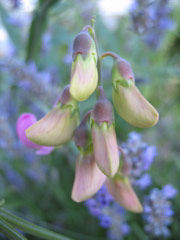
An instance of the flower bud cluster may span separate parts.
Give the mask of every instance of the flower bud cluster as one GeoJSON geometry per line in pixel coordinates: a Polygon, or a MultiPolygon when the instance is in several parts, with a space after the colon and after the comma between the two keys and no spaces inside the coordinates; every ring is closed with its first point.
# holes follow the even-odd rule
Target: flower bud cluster
{"type": "Polygon", "coordinates": [[[17,122],[17,131],[20,139],[28,146],[41,150],[40,146],[46,146],[51,147],[50,153],[54,147],[58,147],[65,144],[73,138],[77,147],[79,152],[76,162],[75,178],[72,191],[72,199],[77,202],[84,201],[93,196],[102,186],[105,182],[109,192],[120,205],[129,210],[138,213],[143,211],[142,207],[131,185],[131,182],[123,169],[124,161],[120,163],[120,156],[115,129],[115,122],[113,105],[119,115],[129,123],[140,128],[152,127],[158,120],[158,113],[150,103],[144,98],[135,85],[134,74],[129,63],[114,53],[109,54],[114,58],[114,63],[112,71],[112,91],[113,106],[106,96],[100,78],[100,63],[103,57],[98,54],[95,32],[91,26],[85,26],[81,32],[75,37],[73,45],[73,59],[72,63],[70,84],[65,87],[59,99],[50,112],[37,122],[33,115],[28,114],[28,118],[33,118],[30,122],[17,122]],[[96,89],[97,99],[95,104],[91,110],[84,116],[80,123],[80,117],[78,103],[87,99],[91,96],[96,89]]]}

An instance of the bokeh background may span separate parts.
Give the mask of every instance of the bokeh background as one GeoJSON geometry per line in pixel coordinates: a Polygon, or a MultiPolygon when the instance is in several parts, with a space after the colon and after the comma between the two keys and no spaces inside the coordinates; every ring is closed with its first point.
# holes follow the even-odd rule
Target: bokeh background
{"type": "MultiPolygon", "coordinates": [[[[18,215],[37,224],[78,240],[88,240],[109,239],[113,240],[128,239],[138,240],[159,239],[180,239],[180,198],[178,191],[180,184],[179,176],[180,172],[180,68],[180,5],[178,0],[94,0],[89,1],[73,0],[0,0],[0,7],[0,198],[5,200],[4,206],[18,215]],[[147,210],[146,216],[126,212],[124,217],[119,211],[120,220],[125,219],[129,227],[123,232],[119,225],[116,229],[116,238],[107,233],[114,228],[112,224],[104,226],[97,217],[92,215],[84,203],[77,204],[70,199],[74,175],[75,160],[78,152],[73,142],[54,151],[49,156],[37,156],[34,151],[25,147],[18,139],[16,132],[16,122],[19,115],[24,112],[32,112],[39,118],[49,111],[65,85],[69,83],[72,57],[72,46],[74,37],[83,27],[89,23],[93,15],[97,15],[95,26],[100,52],[109,51],[115,52],[130,62],[134,71],[137,85],[143,94],[159,111],[160,119],[157,125],[151,129],[136,129],[116,115],[116,127],[118,138],[120,144],[127,142],[133,136],[141,136],[142,141],[156,148],[152,164],[147,170],[151,180],[147,187],[136,189],[142,203],[151,195],[153,189],[162,189],[167,185],[173,186],[176,191],[173,198],[169,200],[171,205],[171,213],[162,212],[155,225],[162,222],[161,227],[165,229],[159,234],[155,233],[153,227],[150,234],[147,230],[147,223],[151,224],[150,214],[147,210]],[[167,218],[167,223],[161,220],[167,218]]],[[[111,76],[112,60],[108,58],[103,61],[102,73],[106,95],[111,101],[111,76]]],[[[92,107],[95,102],[95,94],[84,102],[80,103],[81,116],[92,107]]],[[[157,202],[155,207],[160,210],[162,202],[157,202]]],[[[32,240],[37,238],[27,235],[28,239],[32,240]]],[[[5,240],[5,236],[0,234],[0,239],[5,240]]]]}

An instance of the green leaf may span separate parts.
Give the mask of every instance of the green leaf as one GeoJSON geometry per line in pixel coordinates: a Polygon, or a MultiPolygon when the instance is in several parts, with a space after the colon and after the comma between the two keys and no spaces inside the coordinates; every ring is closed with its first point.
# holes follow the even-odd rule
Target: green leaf
{"type": "Polygon", "coordinates": [[[12,225],[8,223],[4,220],[0,219],[0,230],[9,238],[7,239],[14,240],[27,240],[27,238],[25,237],[17,231],[16,231],[12,225]]]}
{"type": "Polygon", "coordinates": [[[1,218],[13,225],[26,232],[34,236],[49,240],[72,240],[72,239],[57,233],[55,233],[53,232],[38,226],[20,218],[3,208],[0,208],[0,218],[1,218]]]}

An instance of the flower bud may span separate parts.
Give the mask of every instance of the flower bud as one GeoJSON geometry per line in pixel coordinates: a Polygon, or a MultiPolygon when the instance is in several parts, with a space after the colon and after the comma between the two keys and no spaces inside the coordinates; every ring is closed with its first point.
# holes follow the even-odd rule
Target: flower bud
{"type": "Polygon", "coordinates": [[[79,112],[77,108],[77,102],[71,98],[70,94],[68,92],[68,88],[66,87],[63,92],[57,105],[46,115],[41,119],[26,130],[26,135],[28,139],[40,145],[51,146],[58,146],[67,143],[72,137],[77,126],[79,122],[79,112]],[[67,95],[68,95],[70,96],[68,98],[67,95]]]}
{"type": "Polygon", "coordinates": [[[115,62],[112,72],[113,88],[112,97],[115,108],[118,114],[130,124],[140,128],[146,128],[151,127],[157,123],[159,117],[158,113],[154,107],[148,102],[140,92],[135,85],[134,80],[134,75],[132,71],[131,67],[127,61],[123,59],[118,58],[115,62]]]}
{"type": "Polygon", "coordinates": [[[37,149],[36,154],[39,155],[47,155],[51,153],[54,149],[55,148],[51,147],[41,146],[32,142],[27,138],[25,133],[26,129],[35,123],[36,123],[36,116],[34,114],[30,113],[24,113],[19,116],[19,117],[16,124],[16,131],[18,136],[20,140],[26,147],[34,149],[37,149]]]}
{"type": "Polygon", "coordinates": [[[103,173],[109,177],[113,177],[116,173],[118,169],[119,165],[119,160],[118,147],[117,142],[116,135],[113,124],[113,111],[111,103],[104,97],[100,96],[92,111],[91,117],[92,121],[92,136],[94,151],[95,159],[97,163],[98,166],[103,173]]]}
{"type": "Polygon", "coordinates": [[[74,98],[78,101],[83,101],[85,100],[93,93],[97,86],[98,78],[97,65],[96,67],[97,62],[97,58],[96,47],[94,41],[90,35],[89,36],[88,32],[83,31],[77,35],[74,41],[73,48],[73,57],[74,59],[72,63],[71,75],[70,92],[73,97],[74,98]]]}
{"type": "Polygon", "coordinates": [[[92,141],[90,132],[87,122],[90,116],[91,112],[90,111],[86,113],[82,120],[80,124],[76,129],[74,134],[74,138],[76,146],[80,149],[86,150],[84,149],[88,148],[88,146],[92,144],[92,141]]]}
{"type": "Polygon", "coordinates": [[[126,209],[133,212],[140,213],[143,211],[142,205],[141,204],[138,199],[128,179],[129,178],[123,178],[116,179],[116,176],[115,179],[108,179],[106,183],[108,188],[109,193],[113,196],[116,202],[117,202],[126,209]]]}
{"type": "Polygon", "coordinates": [[[72,191],[72,195],[71,196],[73,200],[77,202],[81,202],[86,200],[94,195],[101,187],[105,181],[106,177],[99,169],[95,161],[93,153],[92,152],[88,154],[82,154],[82,153],[79,155],[76,163],[75,178],[72,191]]]}

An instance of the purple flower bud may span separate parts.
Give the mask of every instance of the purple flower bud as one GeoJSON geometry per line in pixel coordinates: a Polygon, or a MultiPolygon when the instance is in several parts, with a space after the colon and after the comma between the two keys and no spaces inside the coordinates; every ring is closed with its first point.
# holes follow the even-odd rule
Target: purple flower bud
{"type": "Polygon", "coordinates": [[[74,135],[74,137],[75,143],[78,148],[82,148],[84,151],[88,146],[88,145],[92,144],[90,132],[90,130],[89,130],[87,122],[90,116],[91,112],[92,111],[90,111],[86,113],[82,120],[80,124],[76,129],[74,135]]]}
{"type": "Polygon", "coordinates": [[[74,58],[79,54],[86,56],[88,55],[86,54],[89,54],[93,40],[91,36],[90,36],[88,32],[84,31],[80,32],[75,38],[73,44],[73,58],[74,58]]]}

